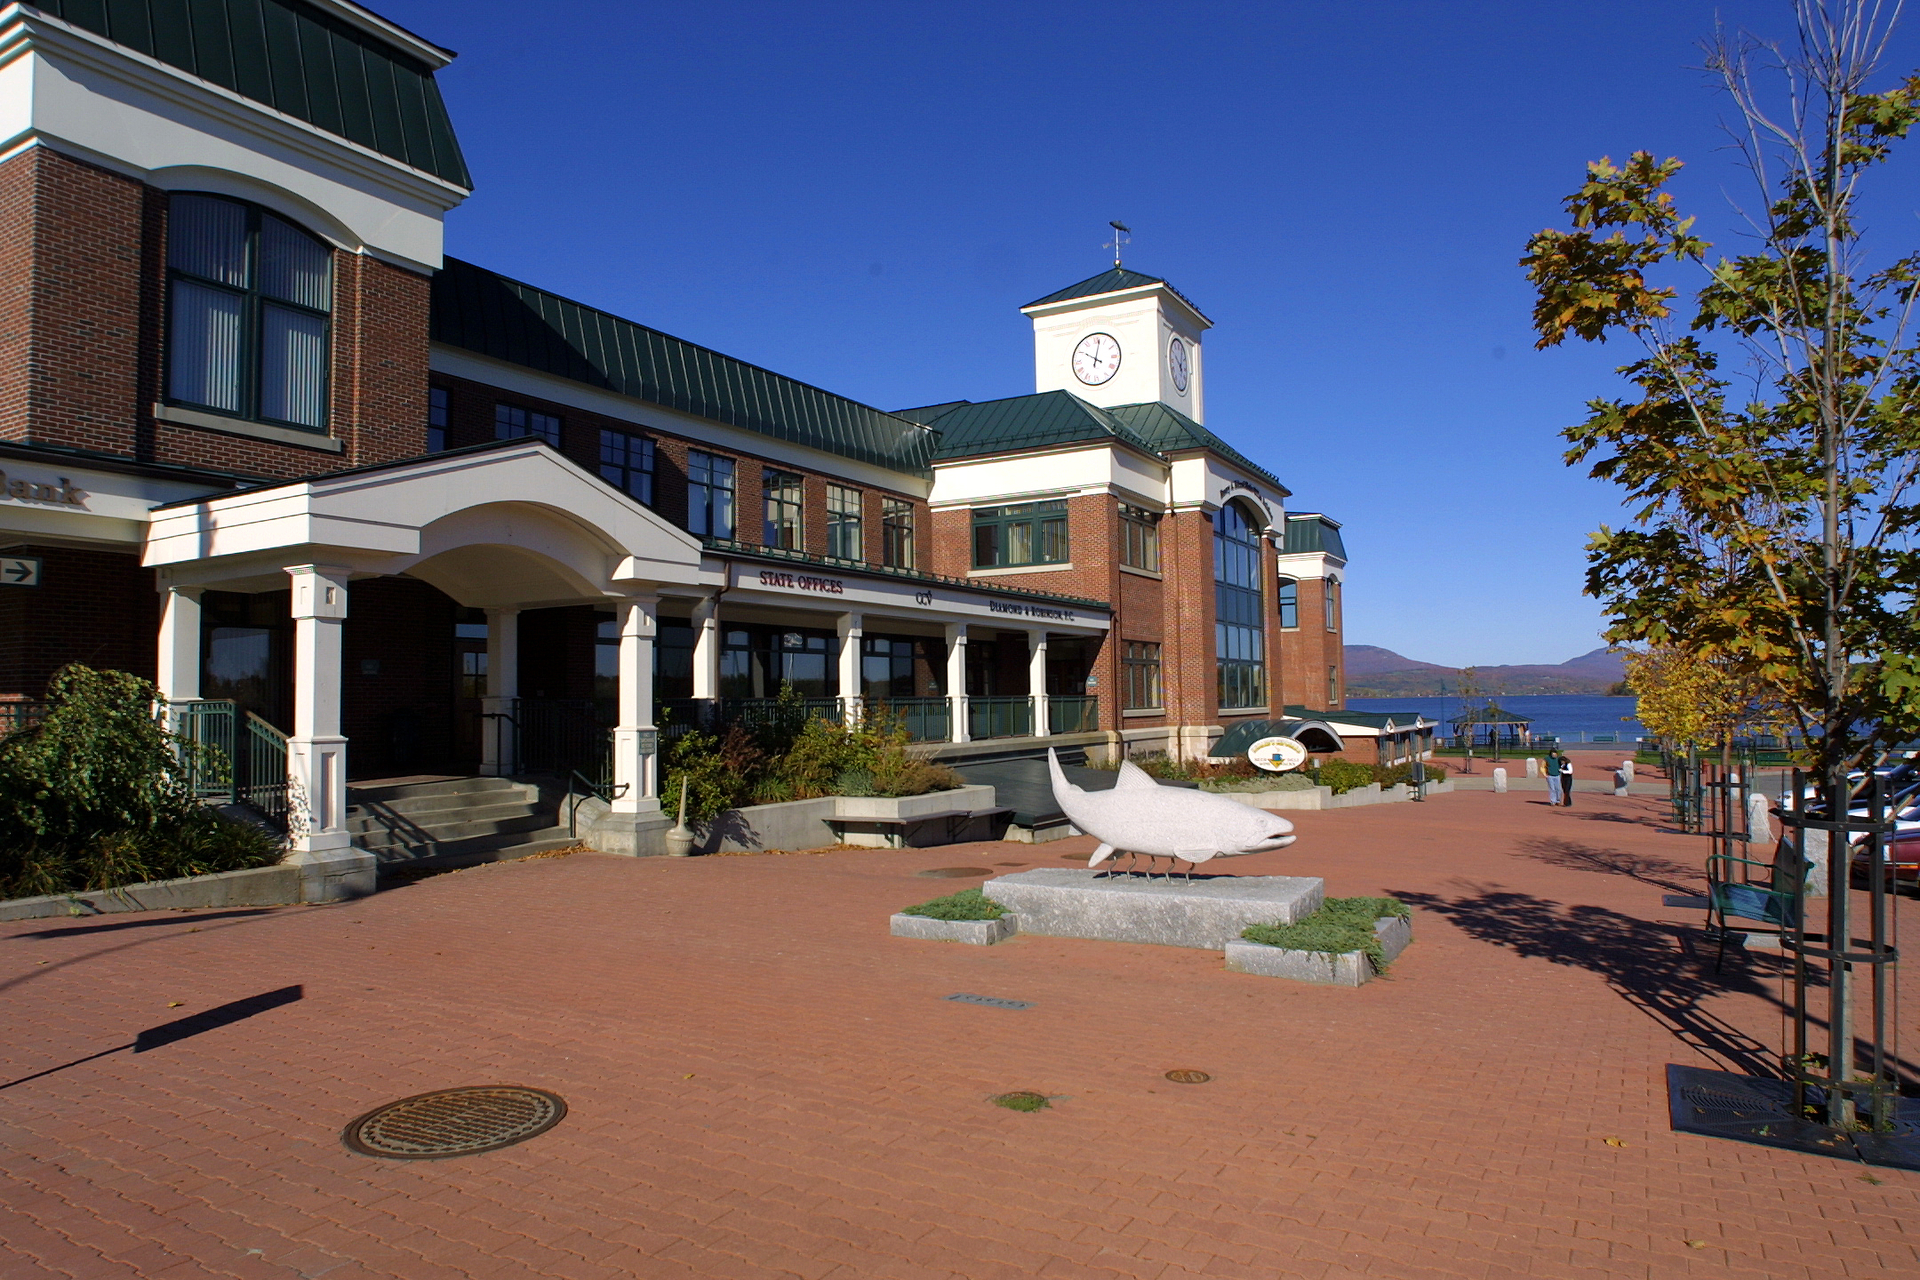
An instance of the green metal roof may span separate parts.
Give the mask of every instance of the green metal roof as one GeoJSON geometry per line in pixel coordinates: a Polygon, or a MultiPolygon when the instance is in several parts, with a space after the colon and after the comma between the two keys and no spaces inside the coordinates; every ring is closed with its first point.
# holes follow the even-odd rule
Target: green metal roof
{"type": "Polygon", "coordinates": [[[1154,284],[1163,285],[1197,315],[1204,316],[1195,305],[1162,277],[1147,275],[1116,266],[1106,271],[1027,304],[1022,309],[1131,289],[1154,284]]]}
{"type": "Polygon", "coordinates": [[[952,402],[893,411],[895,415],[919,423],[930,425],[949,411],[973,403],[964,399],[952,402]]]}
{"type": "Polygon", "coordinates": [[[470,190],[473,185],[430,66],[303,0],[31,0],[39,10],[408,165],[470,190]]]}
{"type": "Polygon", "coordinates": [[[432,282],[432,340],[733,426],[914,476],[930,477],[935,432],[913,422],[450,257],[432,282]]]}
{"type": "Polygon", "coordinates": [[[1347,558],[1338,522],[1317,513],[1289,514],[1286,530],[1285,553],[1323,553],[1335,556],[1343,560],[1347,558]]]}
{"type": "Polygon", "coordinates": [[[1272,484],[1284,497],[1291,494],[1276,476],[1251,461],[1205,427],[1161,402],[1156,401],[1115,407],[1107,411],[1123,423],[1153,451],[1164,454],[1190,449],[1208,449],[1272,484]]]}
{"type": "Polygon", "coordinates": [[[944,459],[1102,439],[1118,439],[1150,453],[1152,449],[1113,415],[1061,389],[982,403],[964,403],[943,413],[934,422],[940,438],[935,456],[944,459]]]}

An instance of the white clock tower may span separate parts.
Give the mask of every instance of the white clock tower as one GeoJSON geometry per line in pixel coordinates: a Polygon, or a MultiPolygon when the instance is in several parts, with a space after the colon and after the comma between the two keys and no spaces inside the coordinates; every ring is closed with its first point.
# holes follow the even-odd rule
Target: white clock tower
{"type": "Polygon", "coordinates": [[[1034,322],[1036,392],[1064,389],[1100,407],[1160,401],[1197,422],[1204,422],[1202,335],[1212,323],[1163,279],[1116,267],[1021,308],[1034,322]]]}

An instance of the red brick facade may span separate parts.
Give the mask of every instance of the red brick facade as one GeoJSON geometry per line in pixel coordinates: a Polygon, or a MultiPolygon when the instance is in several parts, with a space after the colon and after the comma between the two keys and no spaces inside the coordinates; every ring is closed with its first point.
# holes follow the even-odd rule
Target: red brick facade
{"type": "Polygon", "coordinates": [[[338,453],[155,419],[152,408],[162,397],[166,277],[164,250],[168,193],[46,148],[35,146],[0,165],[0,439],[259,477],[295,477],[417,455],[424,445],[429,279],[363,255],[336,251],[329,434],[346,446],[338,453]]]}
{"type": "Polygon", "coordinates": [[[142,567],[136,554],[17,543],[1,549],[7,554],[42,558],[42,586],[0,588],[0,700],[41,698],[48,680],[61,666],[75,661],[95,668],[125,670],[151,680],[155,674],[158,603],[151,571],[142,567]]]}

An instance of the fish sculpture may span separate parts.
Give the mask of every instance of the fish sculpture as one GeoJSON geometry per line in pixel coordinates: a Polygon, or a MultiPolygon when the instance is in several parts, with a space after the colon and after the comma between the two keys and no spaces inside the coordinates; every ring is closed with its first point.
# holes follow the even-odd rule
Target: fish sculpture
{"type": "Polygon", "coordinates": [[[1287,847],[1295,841],[1292,823],[1269,812],[1225,797],[1185,788],[1164,787],[1131,762],[1121,762],[1115,787],[1109,791],[1088,791],[1068,781],[1052,748],[1047,754],[1053,791],[1060,809],[1079,830],[1101,841],[1088,863],[1091,869],[1122,851],[1153,858],[1166,857],[1197,865],[1219,857],[1239,856],[1287,847]]]}

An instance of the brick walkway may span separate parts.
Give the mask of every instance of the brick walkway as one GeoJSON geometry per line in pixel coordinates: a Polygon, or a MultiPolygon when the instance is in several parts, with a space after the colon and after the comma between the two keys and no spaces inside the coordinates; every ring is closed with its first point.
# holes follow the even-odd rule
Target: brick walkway
{"type": "Polygon", "coordinates": [[[1056,864],[1091,842],[642,862],[577,854],[440,876],[354,905],[0,924],[0,982],[9,1033],[0,1057],[0,1089],[0,1277],[476,1277],[1128,1277],[1840,1277],[1920,1275],[1919,1176],[1668,1132],[1662,1064],[1718,1065],[1779,1042],[1772,960],[1742,956],[1719,982],[1698,955],[1698,912],[1662,908],[1661,894],[1694,889],[1705,842],[1658,833],[1659,801],[1590,796],[1557,811],[1526,794],[1463,793],[1411,805],[1292,815],[1303,834],[1296,848],[1241,861],[1234,871],[1324,873],[1334,894],[1394,892],[1417,905],[1416,942],[1389,978],[1351,991],[1224,973],[1217,953],[1032,937],[985,949],[888,938],[889,911],[977,881],[915,878],[928,867],[1056,864]],[[443,1162],[387,1162],[350,1155],[337,1138],[344,1122],[380,1102],[439,1087],[504,1081],[558,1090],[573,1110],[554,1131],[507,1151],[443,1162]],[[141,1053],[125,1047],[145,1028],[297,984],[304,998],[141,1053]],[[987,1103],[1011,1088],[1052,1094],[1052,1110],[1022,1115],[987,1103]],[[943,1001],[957,991],[1034,1001],[1021,1012],[943,1001]],[[1169,1084],[1171,1068],[1206,1070],[1211,1084],[1169,1084]]]}

